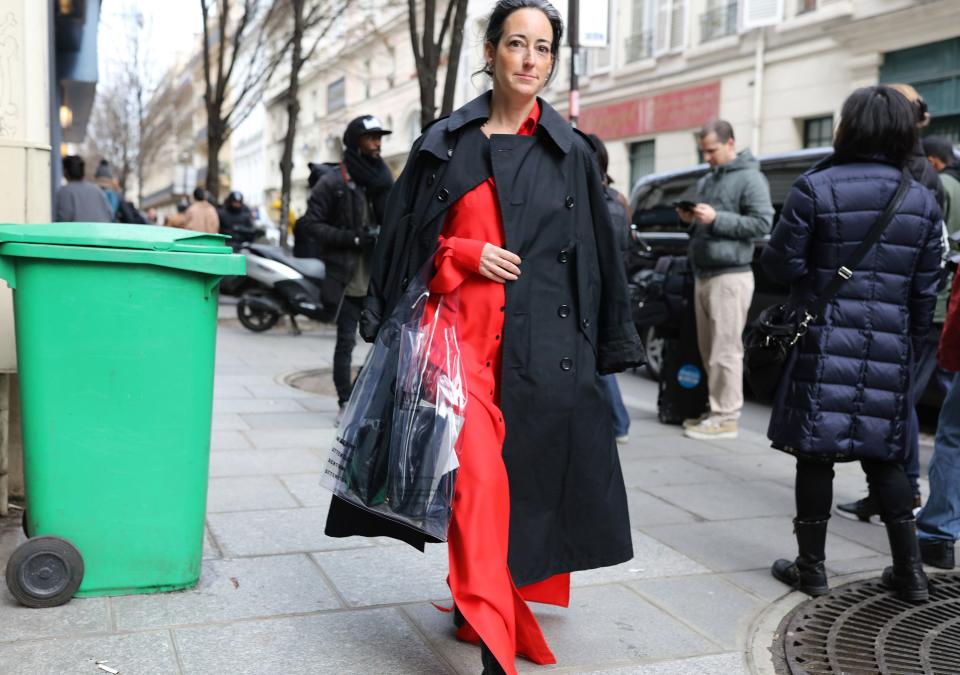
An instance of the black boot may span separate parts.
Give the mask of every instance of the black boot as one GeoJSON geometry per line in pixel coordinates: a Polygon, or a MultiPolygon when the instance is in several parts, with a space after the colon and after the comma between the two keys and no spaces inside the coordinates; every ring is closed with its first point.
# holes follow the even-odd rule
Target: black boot
{"type": "Polygon", "coordinates": [[[923,570],[917,535],[916,520],[912,517],[886,524],[893,562],[893,566],[886,568],[882,575],[882,584],[887,588],[895,591],[897,596],[905,602],[916,603],[926,602],[929,598],[928,581],[923,570]]]}
{"type": "Polygon", "coordinates": [[[793,561],[779,559],[772,564],[771,573],[778,580],[813,597],[821,596],[830,593],[824,567],[825,553],[825,543],[828,519],[812,521],[802,521],[795,518],[794,523],[799,553],[798,557],[793,561]]]}
{"type": "Polygon", "coordinates": [[[496,658],[483,642],[480,643],[481,651],[481,655],[483,668],[482,675],[506,675],[506,671],[502,668],[496,658]]]}
{"type": "Polygon", "coordinates": [[[919,544],[921,557],[924,564],[943,569],[950,570],[954,569],[955,563],[954,543],[952,540],[940,539],[920,539],[919,544]]]}

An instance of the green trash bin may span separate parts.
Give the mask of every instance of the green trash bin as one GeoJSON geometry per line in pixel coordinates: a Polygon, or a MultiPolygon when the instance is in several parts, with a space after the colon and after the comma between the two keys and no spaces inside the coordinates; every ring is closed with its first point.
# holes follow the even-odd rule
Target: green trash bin
{"type": "Polygon", "coordinates": [[[0,225],[0,276],[14,291],[18,367],[20,373],[27,513],[24,526],[31,538],[12,553],[5,572],[9,589],[24,604],[37,607],[60,605],[71,597],[157,592],[193,587],[198,581],[201,563],[208,474],[219,281],[223,275],[244,274],[244,257],[232,254],[221,236],[169,228],[119,224],[55,223],[40,225],[0,225]]]}

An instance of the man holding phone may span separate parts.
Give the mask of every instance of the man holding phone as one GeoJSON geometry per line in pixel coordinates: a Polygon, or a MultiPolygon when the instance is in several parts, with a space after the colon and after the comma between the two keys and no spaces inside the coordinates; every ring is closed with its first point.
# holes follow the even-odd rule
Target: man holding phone
{"type": "Polygon", "coordinates": [[[695,275],[694,298],[699,348],[707,371],[710,409],[702,418],[684,421],[685,436],[701,440],[737,438],[737,424],[743,405],[742,381],[744,352],[742,338],[754,289],[754,279],[751,267],[756,239],[770,232],[774,213],[767,180],[759,170],[759,161],[747,150],[737,153],[732,125],[723,120],[716,120],[705,125],[697,135],[700,150],[711,169],[697,184],[696,202],[676,202],[677,212],[681,220],[690,225],[689,260],[695,275]]]}

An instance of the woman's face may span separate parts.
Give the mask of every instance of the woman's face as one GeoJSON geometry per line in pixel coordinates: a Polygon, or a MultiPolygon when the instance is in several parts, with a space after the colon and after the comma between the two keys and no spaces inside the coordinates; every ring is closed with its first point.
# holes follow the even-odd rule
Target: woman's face
{"type": "Polygon", "coordinates": [[[484,55],[493,68],[494,90],[530,98],[536,96],[546,83],[552,67],[554,59],[551,49],[553,33],[549,19],[541,10],[529,8],[513,11],[506,19],[502,36],[497,47],[487,42],[484,55]]]}

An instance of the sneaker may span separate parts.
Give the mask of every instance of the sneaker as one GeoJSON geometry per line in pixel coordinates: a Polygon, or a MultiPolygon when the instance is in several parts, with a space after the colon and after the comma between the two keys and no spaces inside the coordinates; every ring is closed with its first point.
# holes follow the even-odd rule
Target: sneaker
{"type": "Polygon", "coordinates": [[[736,420],[719,417],[708,417],[696,424],[684,429],[684,435],[689,438],[700,440],[729,439],[736,439],[738,436],[738,428],[736,420]]]}
{"type": "Polygon", "coordinates": [[[705,420],[709,418],[710,414],[711,413],[707,412],[696,418],[690,418],[684,419],[682,424],[684,429],[696,426],[705,420]]]}
{"type": "Polygon", "coordinates": [[[955,559],[954,542],[950,540],[940,539],[933,539],[919,538],[919,546],[921,558],[924,564],[942,569],[951,570],[955,568],[955,559]]]}
{"type": "Polygon", "coordinates": [[[841,516],[846,518],[863,522],[871,522],[875,524],[882,524],[879,519],[880,511],[879,505],[875,499],[869,494],[867,497],[851,503],[839,504],[836,507],[836,513],[841,516]]]}
{"type": "Polygon", "coordinates": [[[625,444],[629,442],[629,435],[623,434],[625,435],[620,435],[615,437],[616,443],[621,445],[625,444]]]}

